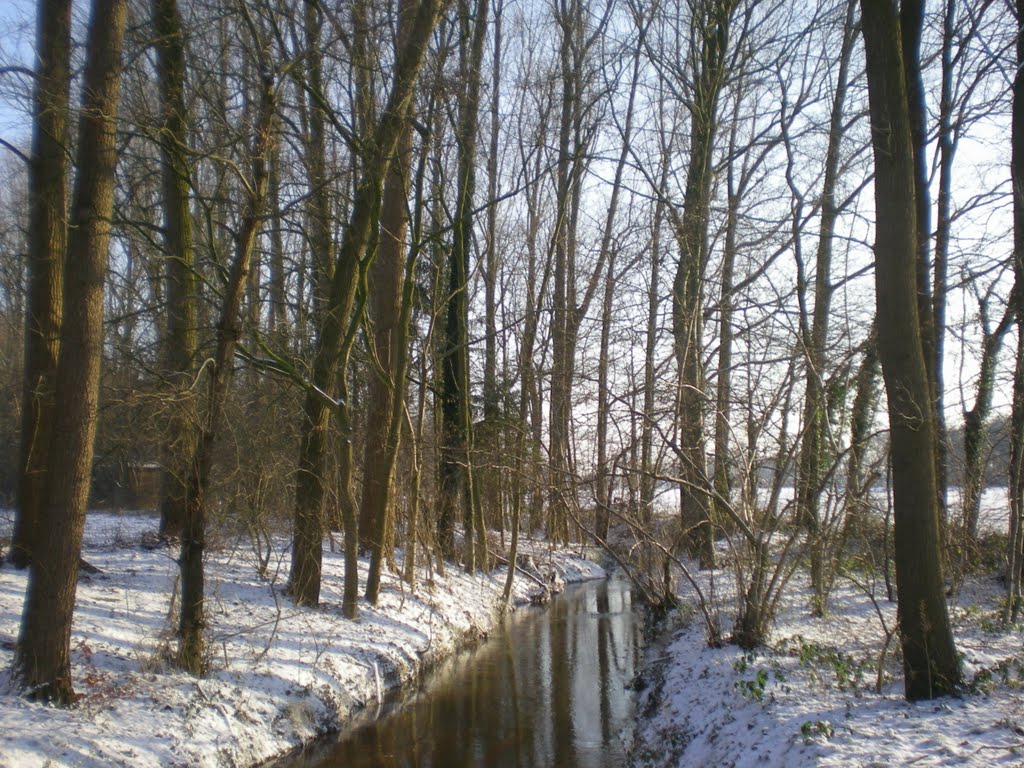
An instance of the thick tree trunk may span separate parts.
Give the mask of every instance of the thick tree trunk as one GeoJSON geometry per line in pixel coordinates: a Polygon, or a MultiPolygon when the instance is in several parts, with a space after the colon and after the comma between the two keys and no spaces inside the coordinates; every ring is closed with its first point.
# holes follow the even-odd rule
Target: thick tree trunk
{"type": "Polygon", "coordinates": [[[49,532],[34,543],[15,663],[21,684],[34,697],[70,705],[76,698],[71,681],[69,659],[72,621],[96,430],[103,329],[103,290],[107,267],[117,157],[115,140],[121,77],[121,53],[128,6],[124,0],[94,0],[89,30],[78,143],[79,151],[63,297],[64,313],[55,385],[57,407],[49,449],[50,469],[38,527],[49,532]]]}
{"type": "MultiPolygon", "coordinates": [[[[323,401],[334,398],[334,378],[331,363],[318,357],[314,364],[313,378],[326,397],[317,397],[316,393],[308,392],[303,405],[303,427],[296,487],[296,517],[293,532],[293,548],[289,588],[297,605],[317,605],[319,597],[319,582],[322,565],[323,507],[327,491],[327,448],[329,437],[330,403],[323,401]]],[[[303,98],[308,122],[308,135],[304,148],[311,192],[307,201],[306,214],[310,230],[309,241],[313,272],[313,318],[319,329],[318,346],[322,341],[325,327],[333,322],[328,296],[336,270],[330,199],[327,181],[325,124],[327,107],[322,85],[321,12],[316,3],[310,0],[304,4],[303,28],[307,49],[307,64],[304,81],[308,94],[303,98]]],[[[347,531],[354,528],[343,515],[350,506],[347,488],[338,488],[338,503],[342,510],[348,551],[347,531]]],[[[361,28],[357,17],[362,4],[357,2],[352,5],[356,42],[360,39],[361,28]]],[[[346,585],[346,590],[358,588],[358,584],[346,585]]]]}
{"type": "Polygon", "coordinates": [[[931,204],[929,184],[928,157],[927,107],[920,58],[921,41],[924,22],[925,0],[900,0],[899,26],[903,53],[905,85],[912,141],[915,192],[917,301],[921,332],[921,339],[932,400],[932,414],[936,435],[935,465],[937,501],[942,535],[945,541],[946,505],[946,432],[943,402],[945,394],[940,390],[942,362],[939,353],[941,346],[935,325],[937,313],[931,290],[933,280],[930,255],[931,225],[931,204]]]}
{"type": "MultiPolygon", "coordinates": [[[[405,258],[408,223],[408,192],[413,150],[411,118],[407,116],[384,187],[377,254],[369,270],[369,309],[374,360],[369,385],[363,485],[360,513],[360,540],[368,543],[371,559],[366,588],[367,601],[376,605],[383,562],[388,553],[388,542],[393,540],[394,519],[393,478],[400,444],[405,398],[405,378],[408,353],[408,323],[413,297],[405,258]]],[[[399,7],[400,23],[396,51],[404,44],[415,8],[410,0],[404,0],[399,7]]],[[[415,269],[416,258],[413,254],[408,269],[415,269]]]]}
{"type": "Polygon", "coordinates": [[[1017,28],[1017,67],[1012,88],[1011,170],[1013,196],[1014,246],[1014,289],[1012,296],[1014,317],[1017,333],[1017,348],[1011,417],[1009,490],[1010,494],[1010,536],[1007,579],[1008,591],[1004,619],[1016,621],[1024,604],[1022,600],[1022,580],[1024,576],[1024,0],[1017,0],[1015,5],[1017,28]]]}
{"type": "Polygon", "coordinates": [[[478,448],[478,494],[483,509],[490,511],[504,543],[504,525],[505,511],[504,490],[509,466],[505,459],[503,452],[507,439],[507,423],[502,421],[502,395],[498,387],[497,353],[499,340],[497,319],[498,301],[498,285],[501,261],[498,251],[498,162],[500,154],[500,96],[502,77],[502,19],[504,0],[494,0],[494,29],[491,77],[489,143],[486,158],[487,190],[487,207],[485,227],[484,263],[481,275],[484,283],[484,321],[485,329],[483,387],[483,428],[478,430],[475,436],[478,448]]]}
{"type": "Polygon", "coordinates": [[[473,473],[470,466],[473,443],[469,385],[468,280],[472,235],[481,81],[481,69],[490,0],[479,0],[471,11],[468,0],[459,5],[462,46],[460,65],[465,89],[460,105],[457,141],[459,161],[458,180],[449,265],[444,349],[442,361],[443,378],[442,407],[441,490],[442,518],[451,521],[462,515],[465,541],[464,564],[467,573],[488,566],[481,558],[477,538],[480,530],[473,490],[473,473]]]}
{"type": "Polygon", "coordinates": [[[582,7],[578,1],[557,6],[556,19],[560,28],[559,58],[562,90],[556,175],[556,218],[554,240],[554,294],[552,298],[551,340],[552,348],[549,425],[550,445],[548,455],[550,474],[549,481],[548,534],[555,542],[568,543],[568,504],[571,491],[569,482],[572,385],[575,351],[573,320],[575,305],[576,209],[574,204],[578,199],[580,148],[574,144],[583,86],[581,79],[582,7]]]}
{"type": "Polygon", "coordinates": [[[735,0],[708,0],[700,10],[698,38],[701,47],[693,68],[694,83],[692,96],[690,145],[682,214],[675,227],[679,258],[673,285],[672,327],[678,379],[677,408],[679,426],[681,517],[689,551],[699,558],[702,566],[709,567],[714,564],[714,539],[706,463],[704,418],[706,412],[705,383],[703,367],[703,285],[707,259],[707,244],[712,188],[712,158],[718,123],[718,97],[724,83],[729,24],[735,0]]]}
{"type": "Polygon", "coordinates": [[[962,675],[947,612],[940,551],[940,527],[934,458],[936,449],[932,391],[925,359],[918,302],[916,190],[911,125],[899,36],[900,25],[889,0],[861,0],[867,67],[869,101],[875,159],[876,231],[875,260],[880,359],[888,397],[893,470],[896,569],[906,697],[913,700],[954,693],[961,685],[962,675]]]}
{"type": "Polygon", "coordinates": [[[38,3],[37,34],[38,66],[34,92],[32,154],[29,170],[28,283],[18,496],[10,553],[11,562],[25,568],[33,558],[34,538],[46,489],[46,474],[50,464],[48,453],[55,407],[53,388],[57,365],[61,324],[63,273],[67,239],[66,193],[67,187],[67,158],[70,147],[68,121],[71,0],[47,0],[38,3]]]}
{"type": "Polygon", "coordinates": [[[165,336],[162,340],[163,367],[169,390],[164,442],[160,534],[164,539],[181,536],[186,516],[188,474],[195,448],[194,411],[191,383],[197,346],[196,310],[197,289],[189,199],[190,183],[187,143],[188,115],[185,100],[185,43],[177,0],[153,0],[153,14],[163,126],[159,135],[164,216],[165,270],[167,316],[165,336]]]}
{"type": "MultiPolygon", "coordinates": [[[[1002,617],[1004,622],[1017,622],[1024,607],[1024,540],[1024,318],[1024,303],[1018,295],[1015,299],[1016,326],[1018,347],[1015,363],[1013,383],[1013,397],[1011,409],[1009,473],[1008,483],[1010,510],[1006,581],[1007,585],[1007,597],[1002,617]]],[[[1018,272],[1017,285],[1023,276],[1018,272]]]]}

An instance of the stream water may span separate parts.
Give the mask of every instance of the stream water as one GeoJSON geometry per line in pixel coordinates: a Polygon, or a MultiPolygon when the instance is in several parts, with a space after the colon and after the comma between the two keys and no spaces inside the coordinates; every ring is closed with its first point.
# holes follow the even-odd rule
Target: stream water
{"type": "Polygon", "coordinates": [[[463,766],[534,768],[549,767],[610,768],[624,765],[632,734],[634,695],[628,687],[637,672],[643,648],[643,610],[633,605],[629,582],[614,578],[571,586],[544,608],[522,609],[509,616],[487,641],[443,664],[425,678],[418,691],[407,692],[382,708],[380,716],[306,753],[291,765],[306,768],[374,766],[453,768],[463,766]]]}

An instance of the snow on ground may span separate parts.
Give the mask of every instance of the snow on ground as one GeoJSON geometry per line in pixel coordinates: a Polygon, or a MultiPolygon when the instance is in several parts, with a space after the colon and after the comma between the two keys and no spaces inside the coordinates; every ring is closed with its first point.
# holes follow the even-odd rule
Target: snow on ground
{"type": "MultiPolygon", "coordinates": [[[[8,677],[19,626],[26,576],[8,565],[0,569],[0,758],[0,766],[244,766],[256,764],[339,727],[352,714],[381,699],[383,691],[414,679],[423,665],[440,660],[493,627],[505,578],[504,570],[472,577],[450,567],[445,577],[422,572],[415,592],[386,571],[377,608],[362,601],[359,621],[346,621],[341,614],[343,561],[341,554],[325,551],[321,608],[297,610],[282,593],[289,561],[280,550],[270,564],[271,580],[258,577],[255,552],[244,542],[209,552],[207,566],[210,674],[201,681],[171,669],[166,662],[176,618],[170,600],[176,586],[174,552],[138,546],[145,537],[154,537],[158,521],[154,516],[89,513],[82,556],[102,573],[80,577],[72,638],[72,671],[75,688],[84,697],[74,709],[60,709],[27,701],[13,690],[8,677]]],[[[551,553],[542,545],[527,546],[545,581],[575,581],[604,576],[600,567],[563,551],[551,553]]],[[[520,576],[515,579],[515,602],[526,602],[540,589],[536,581],[520,576]]],[[[0,535],[9,532],[10,515],[0,513],[0,535]]],[[[362,584],[368,563],[361,562],[362,584]]]]}
{"type": "MultiPolygon", "coordinates": [[[[886,631],[896,627],[895,604],[888,602],[881,578],[862,574],[837,581],[828,618],[816,619],[809,614],[810,590],[806,581],[796,576],[783,599],[769,647],[749,654],[734,646],[708,648],[699,614],[693,614],[652,647],[648,685],[638,704],[642,715],[633,754],[638,766],[837,766],[1024,766],[1024,627],[1001,628],[997,617],[1004,587],[992,576],[969,580],[951,608],[958,648],[964,657],[965,674],[975,691],[962,697],[910,704],[904,700],[896,637],[890,645],[882,669],[881,692],[875,692],[886,631]]],[[[731,629],[729,571],[715,573],[724,629],[731,629]]]]}

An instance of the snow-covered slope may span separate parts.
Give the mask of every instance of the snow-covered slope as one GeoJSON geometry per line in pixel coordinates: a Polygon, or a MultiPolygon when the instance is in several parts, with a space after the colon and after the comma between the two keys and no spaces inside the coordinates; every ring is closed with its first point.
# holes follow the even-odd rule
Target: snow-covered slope
{"type": "MultiPolygon", "coordinates": [[[[645,716],[637,732],[633,761],[640,766],[736,766],[794,768],[802,766],[1024,766],[1024,638],[1021,627],[1002,628],[996,619],[1003,588],[993,577],[970,580],[951,609],[958,647],[964,657],[966,677],[976,691],[961,697],[912,704],[904,701],[897,638],[893,636],[881,668],[882,690],[876,691],[887,630],[895,628],[896,606],[885,599],[884,585],[862,577],[838,582],[828,618],[811,618],[809,586],[796,578],[782,604],[769,648],[748,654],[734,646],[708,648],[703,626],[696,616],[671,632],[652,652],[652,666],[640,705],[645,716]]],[[[720,593],[728,595],[728,572],[716,574],[720,593]]],[[[723,626],[729,630],[728,602],[723,602],[723,626]]]]}
{"type": "MultiPolygon", "coordinates": [[[[270,564],[271,579],[258,578],[255,554],[245,542],[211,551],[207,562],[210,674],[200,681],[172,669],[166,662],[176,618],[172,603],[177,571],[173,551],[139,547],[141,539],[155,535],[156,517],[90,513],[83,556],[103,572],[80,579],[72,640],[72,664],[75,688],[83,697],[78,707],[67,710],[29,702],[12,691],[8,675],[19,624],[26,576],[8,565],[0,570],[0,725],[0,766],[248,766],[279,754],[334,728],[355,712],[379,700],[384,690],[414,678],[423,663],[436,661],[488,631],[498,617],[497,608],[506,572],[469,576],[451,567],[445,577],[423,571],[414,593],[391,573],[385,573],[378,607],[362,602],[359,621],[346,621],[341,615],[343,561],[340,553],[325,552],[321,609],[296,609],[282,592],[289,564],[282,546],[270,564]]],[[[541,569],[571,581],[603,576],[599,566],[569,554],[536,547],[532,554],[541,569]]],[[[533,580],[516,578],[515,600],[524,603],[539,587],[533,580]]]]}

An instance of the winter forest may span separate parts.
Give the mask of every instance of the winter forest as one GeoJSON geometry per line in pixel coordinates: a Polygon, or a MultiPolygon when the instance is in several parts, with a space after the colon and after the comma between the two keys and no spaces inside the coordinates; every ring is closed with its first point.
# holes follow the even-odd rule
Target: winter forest
{"type": "MultiPolygon", "coordinates": [[[[158,678],[179,691],[224,683],[235,666],[230,590],[247,584],[275,617],[249,667],[271,662],[290,622],[307,621],[298,637],[358,631],[447,590],[455,636],[448,655],[531,595],[606,571],[625,581],[661,664],[647,710],[666,706],[680,682],[676,657],[729,652],[730,696],[759,716],[788,704],[779,665],[791,662],[820,687],[822,663],[859,697],[888,695],[892,706],[989,696],[1006,722],[1020,717],[1024,584],[1024,0],[40,0],[15,4],[0,16],[0,463],[0,643],[5,671],[0,716],[23,761],[114,764],[98,737],[69,759],[10,735],[83,710],[112,712],[158,678]],[[90,637],[87,593],[107,581],[145,594],[154,615],[130,635],[141,664],[90,637]],[[785,630],[791,620],[822,629],[856,601],[867,627],[822,644],[785,630]],[[97,547],[89,527],[101,519],[133,532],[97,547]],[[965,642],[1009,649],[989,664],[976,659],[965,642]],[[834,659],[862,672],[845,684],[834,659]]],[[[230,763],[253,765],[345,723],[337,692],[317,694],[315,722],[230,763]]],[[[838,721],[808,715],[792,740],[810,765],[842,741],[838,721]]],[[[663,753],[632,749],[634,764],[696,765],[694,724],[663,753]]],[[[655,714],[636,734],[638,745],[685,729],[655,714]]],[[[329,642],[294,680],[331,670],[329,642]]],[[[1020,737],[978,765],[1020,754],[1020,737]]],[[[704,764],[746,764],[707,747],[704,764]]],[[[206,760],[156,751],[153,764],[206,760]]]]}

